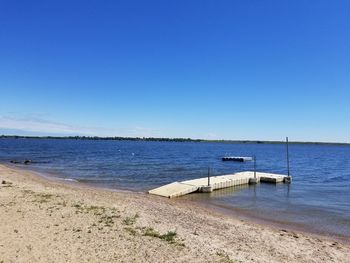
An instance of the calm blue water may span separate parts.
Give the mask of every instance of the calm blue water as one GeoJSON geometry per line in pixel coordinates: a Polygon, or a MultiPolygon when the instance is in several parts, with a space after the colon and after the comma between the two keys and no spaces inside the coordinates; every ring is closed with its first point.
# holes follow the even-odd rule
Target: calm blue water
{"type": "MultiPolygon", "coordinates": [[[[215,143],[197,143],[113,141],[51,140],[23,139],[0,139],[0,162],[6,163],[14,159],[18,160],[29,159],[33,160],[33,164],[24,167],[33,169],[66,179],[73,179],[90,184],[117,189],[126,189],[136,191],[144,191],[170,182],[206,176],[208,167],[212,168],[212,173],[216,175],[254,169],[251,162],[244,163],[222,162],[220,158],[227,154],[243,156],[257,155],[257,170],[262,171],[280,173],[286,173],[285,145],[279,144],[237,144],[215,143]]],[[[316,145],[291,145],[290,146],[292,185],[282,184],[278,185],[266,184],[221,190],[208,194],[193,194],[183,198],[197,201],[228,210],[237,211],[247,215],[270,221],[298,225],[305,229],[331,235],[350,237],[350,146],[316,145]]]]}

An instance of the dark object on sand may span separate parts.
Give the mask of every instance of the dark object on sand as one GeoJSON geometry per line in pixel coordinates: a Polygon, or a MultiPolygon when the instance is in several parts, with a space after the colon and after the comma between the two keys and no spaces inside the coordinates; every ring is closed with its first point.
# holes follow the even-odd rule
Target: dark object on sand
{"type": "Polygon", "coordinates": [[[25,160],[24,163],[24,164],[28,165],[26,164],[29,164],[33,162],[30,160],[25,160]]]}

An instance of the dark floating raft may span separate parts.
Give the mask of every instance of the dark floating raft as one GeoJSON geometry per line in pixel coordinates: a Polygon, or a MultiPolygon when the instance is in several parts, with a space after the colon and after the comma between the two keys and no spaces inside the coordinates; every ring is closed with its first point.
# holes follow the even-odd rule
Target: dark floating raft
{"type": "Polygon", "coordinates": [[[254,159],[251,157],[242,157],[228,156],[224,156],[226,157],[222,157],[222,161],[229,161],[240,162],[251,161],[254,159]]]}

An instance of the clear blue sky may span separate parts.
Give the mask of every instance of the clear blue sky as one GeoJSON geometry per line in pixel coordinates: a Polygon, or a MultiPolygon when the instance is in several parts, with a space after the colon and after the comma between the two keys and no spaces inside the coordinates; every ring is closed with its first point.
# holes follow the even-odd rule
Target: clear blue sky
{"type": "Polygon", "coordinates": [[[269,1],[248,0],[234,1],[124,1],[0,1],[0,133],[13,134],[87,134],[92,135],[182,137],[224,139],[280,140],[288,135],[292,140],[350,142],[350,1],[313,0],[269,1]]]}

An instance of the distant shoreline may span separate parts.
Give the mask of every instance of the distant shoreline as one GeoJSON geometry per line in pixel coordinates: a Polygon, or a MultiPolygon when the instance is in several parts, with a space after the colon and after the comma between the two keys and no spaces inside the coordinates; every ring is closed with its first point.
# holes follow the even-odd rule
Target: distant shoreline
{"type": "MultiPolygon", "coordinates": [[[[238,144],[236,143],[243,144],[284,144],[286,141],[273,141],[251,140],[213,140],[203,139],[181,138],[167,138],[159,137],[161,138],[153,137],[110,137],[88,136],[31,136],[9,135],[0,135],[0,139],[46,139],[69,140],[101,140],[124,141],[146,141],[169,142],[183,142],[212,143],[229,143],[227,144],[233,143],[238,144]]],[[[349,146],[350,143],[334,142],[318,142],[296,141],[289,141],[290,144],[296,144],[319,145],[330,145],[349,146]]]]}

